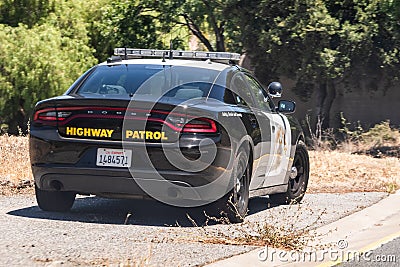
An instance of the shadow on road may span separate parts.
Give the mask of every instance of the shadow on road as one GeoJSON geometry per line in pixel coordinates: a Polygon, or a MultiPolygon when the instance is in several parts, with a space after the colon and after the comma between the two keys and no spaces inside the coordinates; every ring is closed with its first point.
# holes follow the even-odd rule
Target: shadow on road
{"type": "MultiPolygon", "coordinates": [[[[59,213],[42,211],[38,206],[33,206],[15,210],[8,212],[9,215],[40,219],[82,222],[100,224],[125,224],[155,226],[169,226],[194,227],[193,221],[199,226],[205,225],[207,219],[204,213],[208,214],[213,214],[214,207],[210,206],[191,208],[180,208],[171,206],[152,200],[107,199],[95,197],[81,197],[76,199],[73,208],[68,212],[59,213]],[[188,216],[193,220],[191,221],[188,216]]],[[[261,197],[251,199],[249,205],[249,215],[255,214],[259,212],[267,209],[268,198],[261,197]]],[[[206,225],[212,225],[217,223],[211,220],[206,225]]]]}

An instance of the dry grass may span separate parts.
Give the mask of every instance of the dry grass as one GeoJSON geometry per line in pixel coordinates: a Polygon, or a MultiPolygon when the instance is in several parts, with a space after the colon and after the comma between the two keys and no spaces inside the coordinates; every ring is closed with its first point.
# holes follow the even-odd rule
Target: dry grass
{"type": "Polygon", "coordinates": [[[365,131],[360,124],[351,131],[348,126],[350,125],[342,115],[342,121],[343,127],[339,130],[345,139],[341,141],[337,141],[334,129],[328,129],[322,132],[320,127],[316,128],[320,130],[313,134],[310,129],[314,151],[310,151],[311,177],[308,192],[333,192],[337,193],[350,192],[355,192],[382,191],[392,193],[400,188],[400,131],[390,125],[390,121],[384,121],[365,131]]]}
{"type": "Polygon", "coordinates": [[[392,193],[400,187],[400,159],[391,157],[381,158],[374,158],[370,156],[353,154],[344,152],[332,151],[309,151],[311,172],[310,181],[308,191],[312,193],[325,192],[333,193],[354,192],[362,192],[379,191],[392,193]]]}
{"type": "Polygon", "coordinates": [[[1,135],[0,138],[0,190],[0,194],[7,195],[15,193],[32,193],[33,182],[33,178],[31,170],[29,156],[28,137],[24,136],[17,137],[15,136],[1,135]]]}
{"type": "MultiPolygon", "coordinates": [[[[317,237],[309,232],[321,218],[322,214],[313,222],[299,229],[298,224],[300,220],[300,213],[309,211],[301,210],[301,205],[289,205],[287,209],[280,211],[278,217],[271,213],[267,217],[268,219],[255,222],[246,221],[239,224],[231,224],[228,218],[222,214],[217,217],[210,216],[205,213],[207,220],[204,226],[208,226],[208,222],[215,222],[219,224],[223,224],[223,226],[218,228],[210,227],[200,227],[203,231],[203,236],[196,238],[197,242],[216,244],[233,245],[266,246],[288,250],[300,250],[306,247],[309,242],[317,237]],[[282,225],[282,218],[288,218],[282,225]],[[295,214],[288,214],[291,210],[295,214]]],[[[193,226],[198,227],[189,216],[193,226]]]]}
{"type": "MultiPolygon", "coordinates": [[[[310,151],[311,174],[308,192],[313,193],[324,192],[335,193],[369,191],[376,191],[393,192],[400,187],[400,159],[391,157],[381,158],[375,158],[365,155],[356,155],[349,152],[327,151],[310,151]]],[[[21,136],[21,137],[2,135],[0,139],[0,194],[29,193],[33,193],[33,179],[30,166],[29,158],[28,137],[21,136]]]]}

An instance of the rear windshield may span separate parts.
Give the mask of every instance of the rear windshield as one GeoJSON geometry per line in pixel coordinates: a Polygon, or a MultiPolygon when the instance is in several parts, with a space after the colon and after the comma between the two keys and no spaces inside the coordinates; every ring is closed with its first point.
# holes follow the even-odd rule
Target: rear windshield
{"type": "Polygon", "coordinates": [[[145,96],[174,98],[184,100],[202,97],[207,97],[214,82],[220,72],[215,70],[182,66],[144,65],[124,65],[105,66],[98,66],[90,75],[77,91],[77,94],[86,97],[108,97],[141,95],[145,96]]]}

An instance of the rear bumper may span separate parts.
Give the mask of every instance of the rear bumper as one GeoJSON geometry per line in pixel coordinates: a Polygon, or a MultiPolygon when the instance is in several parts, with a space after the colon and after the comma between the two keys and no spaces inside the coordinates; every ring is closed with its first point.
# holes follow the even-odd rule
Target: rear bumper
{"type": "Polygon", "coordinates": [[[112,168],[90,169],[48,166],[32,166],[36,184],[40,189],[45,190],[74,191],[81,194],[92,194],[101,196],[126,198],[137,197],[146,197],[158,199],[167,199],[173,201],[187,200],[202,201],[215,200],[215,193],[222,192],[227,193],[232,186],[229,171],[225,171],[221,177],[215,177],[215,181],[208,177],[207,181],[213,182],[211,190],[204,191],[205,177],[200,174],[194,174],[182,172],[161,172],[159,173],[164,179],[151,172],[134,172],[132,176],[128,169],[118,170],[112,168]]]}

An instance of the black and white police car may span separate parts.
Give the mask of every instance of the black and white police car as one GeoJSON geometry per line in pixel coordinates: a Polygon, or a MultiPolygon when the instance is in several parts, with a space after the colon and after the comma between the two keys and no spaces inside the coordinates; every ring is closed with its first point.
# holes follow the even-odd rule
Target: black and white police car
{"type": "Polygon", "coordinates": [[[92,194],[105,197],[118,198],[149,197],[171,205],[187,207],[217,203],[232,221],[241,221],[247,213],[249,197],[268,195],[272,201],[283,204],[301,200],[306,190],[309,177],[309,160],[302,131],[297,121],[287,114],[294,113],[295,102],[282,100],[275,105],[272,98],[281,96],[282,88],[279,82],[273,82],[266,90],[251,73],[235,64],[240,58],[239,54],[232,53],[116,48],[114,56],[107,61],[91,68],[73,83],[64,95],[40,101],[35,108],[30,130],[30,156],[35,182],[36,196],[39,207],[47,211],[68,211],[72,206],[77,194],[92,194]]]}

